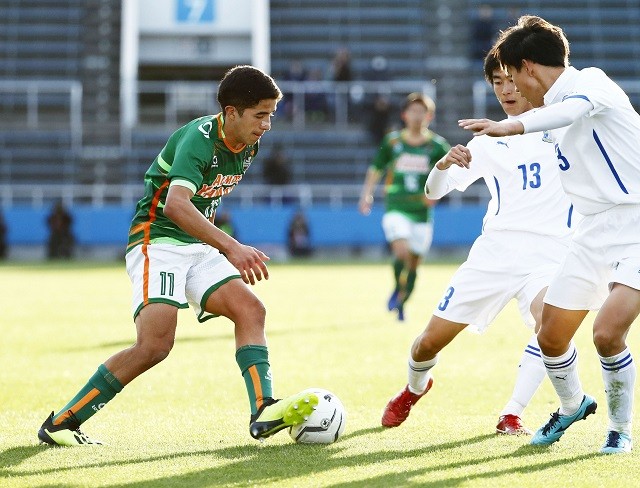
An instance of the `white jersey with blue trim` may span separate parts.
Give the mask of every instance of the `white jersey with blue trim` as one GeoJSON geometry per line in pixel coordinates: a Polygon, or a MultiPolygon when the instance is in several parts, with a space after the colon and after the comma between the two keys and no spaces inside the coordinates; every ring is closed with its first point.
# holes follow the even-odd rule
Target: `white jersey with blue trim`
{"type": "Polygon", "coordinates": [[[545,105],[561,102],[568,98],[583,98],[593,104],[593,109],[567,127],[550,131],[555,141],[562,184],[577,211],[585,215],[598,213],[620,204],[640,204],[640,116],[634,109],[624,91],[599,68],[587,68],[580,70],[568,66],[544,96],[545,105]]]}
{"type": "MultiPolygon", "coordinates": [[[[483,223],[483,232],[498,230],[524,231],[561,238],[570,237],[579,217],[574,211],[570,201],[562,189],[553,143],[546,132],[536,132],[528,134],[500,137],[479,136],[471,140],[467,146],[471,152],[472,160],[468,169],[453,165],[447,170],[448,188],[463,191],[472,183],[480,178],[484,179],[492,196],[483,223]]],[[[512,120],[520,117],[508,117],[512,120]]]]}

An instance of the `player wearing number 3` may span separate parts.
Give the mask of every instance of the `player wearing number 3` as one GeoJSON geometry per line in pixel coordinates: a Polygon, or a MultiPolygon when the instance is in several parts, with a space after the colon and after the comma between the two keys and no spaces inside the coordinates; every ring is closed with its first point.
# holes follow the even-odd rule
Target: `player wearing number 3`
{"type": "Polygon", "coordinates": [[[359,203],[360,212],[365,215],[369,215],[373,201],[373,191],[382,175],[386,173],[385,184],[385,199],[386,211],[383,217],[382,224],[386,239],[390,244],[394,257],[394,272],[395,286],[388,301],[388,311],[397,311],[399,321],[404,321],[404,305],[413,291],[417,276],[417,269],[423,256],[427,253],[432,241],[432,229],[430,204],[422,191],[428,174],[434,163],[444,155],[450,147],[446,140],[427,128],[435,115],[435,104],[430,98],[418,93],[413,93],[407,96],[401,115],[405,128],[400,131],[393,131],[385,136],[374,160],[366,175],[359,203]]]}
{"type": "Polygon", "coordinates": [[[100,444],[82,433],[78,427],[106,404],[131,381],[167,357],[174,344],[178,309],[192,305],[200,322],[216,316],[225,316],[235,324],[236,361],[244,378],[251,408],[250,434],[260,440],[290,425],[301,423],[318,402],[317,395],[306,392],[279,401],[272,399],[272,382],[265,333],[265,308],[247,285],[269,277],[265,263],[269,258],[259,250],[242,244],[216,227],[214,217],[222,196],[232,191],[252,163],[258,151],[260,137],[271,128],[271,118],[282,95],[272,78],[252,66],[237,66],[226,73],[219,86],[218,99],[222,112],[216,115],[203,116],[188,123],[172,135],[145,175],[145,194],[138,204],[130,231],[126,257],[127,270],[133,286],[133,315],[137,331],[136,343],[106,360],[73,399],[46,420],[38,432],[41,442],[54,445],[100,444]]]}
{"type": "Polygon", "coordinates": [[[584,393],[577,373],[577,352],[571,340],[589,310],[600,308],[593,325],[593,338],[600,360],[608,405],[609,426],[601,453],[626,453],[632,450],[632,412],[636,367],[626,341],[629,328],[640,312],[640,158],[637,151],[640,138],[640,119],[623,90],[597,68],[586,68],[579,71],[569,65],[569,44],[561,29],[536,16],[522,16],[516,25],[503,32],[495,45],[500,62],[511,75],[519,91],[535,106],[546,106],[530,115],[507,123],[472,119],[459,121],[461,126],[480,135],[501,136],[549,130],[555,144],[563,187],[578,211],[585,216],[576,230],[570,251],[550,285],[545,300],[538,340],[548,375],[559,397],[561,406],[533,437],[532,444],[548,445],[558,440],[571,424],[595,412],[596,400],[584,393]],[[598,290],[608,285],[609,289],[604,301],[598,290]]]}
{"type": "MultiPolygon", "coordinates": [[[[432,386],[431,370],[438,360],[438,353],[469,325],[475,330],[482,333],[511,299],[516,299],[524,323],[530,327],[539,327],[543,298],[546,288],[569,246],[575,217],[569,200],[562,190],[552,143],[544,132],[521,136],[497,138],[482,137],[473,139],[467,147],[459,145],[450,150],[436,165],[429,175],[425,190],[428,198],[440,198],[454,189],[463,191],[476,180],[483,178],[492,196],[484,220],[482,233],[473,244],[467,260],[454,275],[424,332],[415,340],[409,358],[409,384],[387,404],[382,419],[382,426],[395,427],[406,419],[411,408],[432,386]]],[[[504,434],[530,434],[521,421],[521,415],[546,374],[534,334],[523,354],[513,395],[501,413],[496,432],[504,434]]],[[[532,109],[531,104],[515,90],[513,82],[501,68],[494,54],[489,52],[484,63],[484,73],[509,120],[517,120],[532,109]]]]}

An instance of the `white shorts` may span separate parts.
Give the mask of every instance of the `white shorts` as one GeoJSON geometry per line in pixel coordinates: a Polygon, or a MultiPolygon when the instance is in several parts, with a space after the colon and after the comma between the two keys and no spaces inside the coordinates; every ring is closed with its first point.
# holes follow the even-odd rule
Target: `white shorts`
{"type": "Polygon", "coordinates": [[[570,250],[550,285],[544,303],[570,310],[598,310],[608,295],[608,286],[614,283],[619,283],[640,290],[640,205],[619,205],[600,213],[587,216],[578,224],[570,250]]]}
{"type": "Polygon", "coordinates": [[[132,283],[133,293],[132,307],[134,320],[145,305],[152,303],[166,303],[181,308],[187,308],[188,304],[192,306],[200,323],[215,316],[206,312],[204,307],[209,296],[222,285],[232,279],[241,278],[238,270],[215,248],[201,243],[184,245],[162,244],[149,244],[145,247],[141,245],[134,248],[126,254],[126,269],[132,283]]]}
{"type": "Polygon", "coordinates": [[[384,214],[382,220],[382,225],[386,240],[390,243],[401,238],[407,240],[410,249],[413,254],[420,256],[424,256],[428,251],[431,245],[433,236],[433,224],[429,222],[425,223],[417,223],[413,221],[401,212],[393,211],[384,214]]]}
{"type": "Polygon", "coordinates": [[[561,239],[527,232],[505,231],[491,231],[477,238],[470,251],[467,261],[461,265],[452,278],[440,302],[434,311],[434,315],[456,323],[469,324],[472,331],[482,333],[513,297],[517,300],[520,314],[525,324],[532,328],[536,323],[530,311],[531,303],[541,290],[547,286],[568,250],[570,238],[561,239]]]}

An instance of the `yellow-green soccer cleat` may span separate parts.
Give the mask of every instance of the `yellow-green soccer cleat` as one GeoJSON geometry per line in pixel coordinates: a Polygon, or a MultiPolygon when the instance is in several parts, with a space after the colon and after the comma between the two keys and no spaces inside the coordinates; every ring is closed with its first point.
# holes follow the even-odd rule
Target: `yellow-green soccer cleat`
{"type": "Polygon", "coordinates": [[[317,406],[319,401],[317,395],[308,389],[281,400],[275,400],[271,398],[265,398],[263,404],[257,412],[251,416],[250,425],[250,433],[253,438],[258,439],[264,439],[282,430],[291,426],[298,425],[305,421],[317,406]]]}
{"type": "Polygon", "coordinates": [[[43,424],[37,434],[41,444],[47,444],[57,446],[97,445],[102,445],[102,442],[94,439],[91,439],[79,429],[80,423],[75,416],[71,413],[69,418],[58,425],[53,425],[53,419],[54,411],[43,424]]]}

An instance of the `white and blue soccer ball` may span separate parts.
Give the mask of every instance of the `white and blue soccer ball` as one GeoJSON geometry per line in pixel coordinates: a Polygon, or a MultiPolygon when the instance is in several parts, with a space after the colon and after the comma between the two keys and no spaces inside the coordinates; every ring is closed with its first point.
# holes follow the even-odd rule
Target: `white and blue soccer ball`
{"type": "Polygon", "coordinates": [[[345,429],[346,421],[346,411],[342,403],[336,395],[327,390],[318,388],[311,388],[305,391],[316,393],[319,402],[315,409],[306,421],[290,428],[289,432],[291,437],[296,443],[311,444],[329,444],[335,442],[341,436],[345,429]]]}

